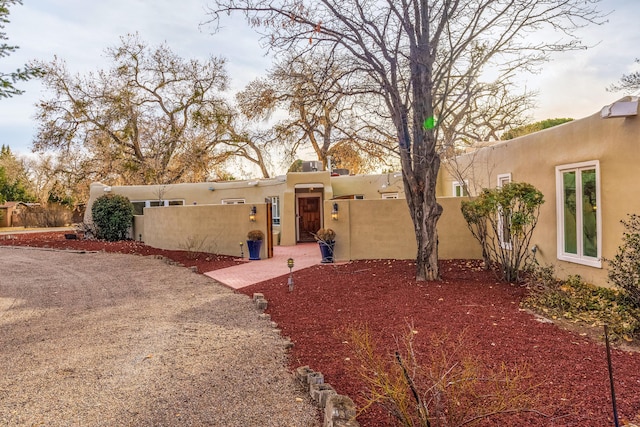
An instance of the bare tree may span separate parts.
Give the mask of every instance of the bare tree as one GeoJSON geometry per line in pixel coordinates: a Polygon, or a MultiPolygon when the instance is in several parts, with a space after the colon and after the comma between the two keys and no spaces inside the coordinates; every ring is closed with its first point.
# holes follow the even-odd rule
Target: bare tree
{"type": "Polygon", "coordinates": [[[269,119],[279,111],[286,112],[286,117],[279,120],[273,125],[273,138],[287,146],[287,158],[294,158],[300,148],[310,146],[316,155],[326,168],[332,147],[348,142],[355,145],[354,149],[360,151],[361,155],[380,159],[389,154],[388,150],[389,142],[373,141],[371,129],[363,122],[358,120],[358,89],[349,84],[348,78],[351,73],[351,67],[344,58],[337,57],[330,52],[320,50],[303,55],[298,52],[290,52],[270,71],[266,77],[254,80],[237,97],[241,110],[250,119],[269,119]],[[382,149],[386,142],[387,151],[382,149]]]}
{"type": "MultiPolygon", "coordinates": [[[[611,92],[623,92],[631,94],[633,93],[637,94],[640,90],[640,71],[636,71],[629,74],[624,74],[617,83],[611,85],[607,90],[611,92]]],[[[636,64],[640,64],[640,59],[635,59],[636,64]]]]}
{"type": "Polygon", "coordinates": [[[56,59],[52,63],[39,63],[46,73],[42,81],[53,93],[53,98],[39,102],[37,115],[40,125],[34,148],[41,151],[52,149],[62,152],[72,149],[81,152],[101,167],[102,176],[123,184],[162,184],[206,179],[213,165],[228,158],[229,154],[222,149],[220,144],[227,131],[226,126],[231,110],[220,94],[228,84],[223,60],[212,57],[204,62],[181,59],[164,45],[152,50],[134,34],[122,38],[121,46],[106,50],[113,63],[112,68],[81,76],[71,76],[64,62],[56,59]]]}
{"type": "Polygon", "coordinates": [[[474,104],[466,101],[471,97],[480,96],[475,90],[485,71],[491,69],[496,81],[508,82],[516,70],[531,69],[545,61],[549,52],[582,48],[573,31],[578,26],[599,22],[603,16],[596,9],[597,0],[289,0],[214,0],[215,6],[209,9],[210,22],[214,25],[228,13],[243,12],[250,24],[267,30],[267,39],[273,49],[289,49],[304,46],[309,50],[323,47],[347,56],[352,61],[353,73],[365,78],[372,92],[380,96],[394,127],[401,160],[406,197],[413,221],[418,249],[416,267],[418,280],[439,279],[436,225],[443,209],[436,201],[436,181],[440,164],[438,145],[443,140],[443,126],[455,122],[453,116],[471,112],[474,104]],[[545,42],[537,31],[545,27],[551,29],[553,41],[545,42]]]}
{"type": "Polygon", "coordinates": [[[225,136],[222,140],[226,146],[226,151],[230,158],[243,159],[259,169],[264,178],[269,178],[270,174],[268,169],[270,164],[269,158],[270,150],[277,140],[271,136],[272,132],[257,129],[251,126],[251,122],[246,117],[239,109],[229,116],[226,124],[227,132],[225,136]]]}

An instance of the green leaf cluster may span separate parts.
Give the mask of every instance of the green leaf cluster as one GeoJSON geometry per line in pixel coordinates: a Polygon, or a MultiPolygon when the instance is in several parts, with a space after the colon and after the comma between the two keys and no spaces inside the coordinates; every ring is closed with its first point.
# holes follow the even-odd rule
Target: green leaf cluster
{"type": "Polygon", "coordinates": [[[544,195],[531,184],[513,182],[496,189],[483,189],[476,199],[462,202],[461,209],[468,226],[473,235],[480,243],[482,247],[484,260],[487,267],[499,267],[501,279],[507,281],[515,281],[519,279],[519,275],[526,265],[530,255],[528,250],[534,229],[537,223],[541,206],[544,202],[544,195]]]}
{"type": "Polygon", "coordinates": [[[132,223],[134,215],[134,207],[128,198],[124,196],[110,194],[101,197],[96,200],[92,207],[92,215],[97,231],[97,237],[109,241],[125,240],[127,237],[128,230],[132,223]]]}
{"type": "Polygon", "coordinates": [[[636,308],[640,308],[640,216],[631,213],[626,221],[621,221],[624,227],[622,242],[613,260],[607,260],[611,267],[608,272],[608,278],[610,282],[614,284],[623,291],[636,308]]]}
{"type": "Polygon", "coordinates": [[[571,118],[556,118],[554,119],[548,119],[537,122],[514,128],[504,133],[501,138],[503,140],[509,140],[518,137],[533,133],[556,126],[562,124],[569,122],[574,120],[571,118]]]}
{"type": "Polygon", "coordinates": [[[589,284],[583,281],[580,276],[571,276],[565,280],[558,280],[554,278],[541,279],[539,275],[532,275],[531,293],[523,300],[522,305],[552,319],[562,319],[572,322],[592,326],[608,325],[614,339],[622,338],[626,341],[631,341],[635,338],[640,338],[640,310],[636,308],[622,290],[606,288],[589,284]]]}

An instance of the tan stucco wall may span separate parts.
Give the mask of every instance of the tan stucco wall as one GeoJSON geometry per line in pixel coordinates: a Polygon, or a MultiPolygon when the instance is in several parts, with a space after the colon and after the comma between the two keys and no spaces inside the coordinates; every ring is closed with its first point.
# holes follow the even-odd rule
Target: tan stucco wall
{"type": "Polygon", "coordinates": [[[398,193],[399,198],[405,198],[402,176],[400,172],[386,174],[367,175],[345,176],[331,177],[331,184],[333,188],[333,197],[336,198],[358,195],[363,195],[365,200],[380,200],[383,193],[398,193]]]}
{"type": "MultiPolygon", "coordinates": [[[[486,186],[496,187],[498,174],[512,173],[512,182],[528,182],[537,187],[544,195],[546,201],[541,210],[540,220],[531,243],[538,246],[537,260],[543,264],[555,264],[557,276],[564,277],[577,274],[591,283],[606,285],[607,263],[603,262],[603,268],[590,267],[557,259],[556,195],[556,166],[598,160],[600,167],[600,184],[602,227],[602,256],[609,259],[613,257],[621,240],[622,230],[620,222],[629,213],[640,213],[640,198],[636,195],[640,173],[640,117],[602,119],[598,113],[589,117],[489,147],[468,155],[458,158],[458,170],[464,170],[465,178],[469,180],[472,191],[486,186]]],[[[452,182],[457,180],[443,167],[439,189],[450,196],[452,182]]]]}
{"type": "MultiPolygon", "coordinates": [[[[339,215],[337,220],[331,220],[331,212],[333,201],[325,201],[325,226],[336,230],[336,240],[335,255],[338,260],[377,259],[415,259],[417,248],[413,225],[405,199],[392,200],[338,200],[339,215]]],[[[468,229],[460,211],[461,198],[444,198],[437,201],[443,206],[444,212],[438,224],[439,245],[438,250],[440,259],[460,258],[465,259],[476,259],[481,257],[481,248],[468,229]]]]}
{"type": "MultiPolygon", "coordinates": [[[[243,242],[244,255],[248,258],[248,251],[246,245],[246,236],[249,230],[258,229],[266,233],[267,229],[265,220],[266,209],[265,204],[256,205],[257,213],[255,222],[250,222],[248,205],[195,205],[147,208],[144,212],[144,229],[145,243],[154,247],[171,250],[187,250],[191,246],[192,250],[235,256],[240,256],[240,242],[243,242]]],[[[266,242],[262,245],[261,258],[266,258],[266,242]]]]}

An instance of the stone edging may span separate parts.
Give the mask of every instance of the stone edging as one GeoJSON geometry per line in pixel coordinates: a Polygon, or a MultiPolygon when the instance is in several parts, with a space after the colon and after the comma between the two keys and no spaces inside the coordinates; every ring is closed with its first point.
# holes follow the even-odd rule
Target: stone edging
{"type": "MultiPolygon", "coordinates": [[[[303,389],[308,392],[311,398],[320,409],[323,415],[323,427],[359,427],[360,425],[356,419],[357,412],[356,407],[352,399],[347,396],[337,394],[336,390],[329,384],[324,382],[324,377],[322,373],[314,371],[307,366],[303,366],[296,369],[295,375],[298,382],[303,389]]],[[[270,320],[270,315],[264,313],[268,306],[268,302],[262,293],[253,293],[253,301],[257,310],[261,312],[260,318],[266,320],[270,320]]],[[[275,328],[274,332],[280,333],[276,323],[271,321],[271,326],[275,328]]],[[[293,343],[287,338],[288,343],[285,348],[288,349],[293,348],[293,343]]]]}

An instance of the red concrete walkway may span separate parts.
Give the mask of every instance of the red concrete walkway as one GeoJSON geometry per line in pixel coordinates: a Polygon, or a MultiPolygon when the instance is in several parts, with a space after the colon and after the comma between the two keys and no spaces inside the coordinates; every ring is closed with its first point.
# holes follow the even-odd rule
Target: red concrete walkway
{"type": "Polygon", "coordinates": [[[239,265],[205,273],[204,274],[225,285],[234,289],[238,289],[244,287],[290,273],[287,264],[288,258],[294,258],[294,272],[320,263],[322,258],[319,247],[317,243],[305,243],[292,246],[274,246],[274,254],[273,258],[256,261],[250,261],[239,265]]]}

